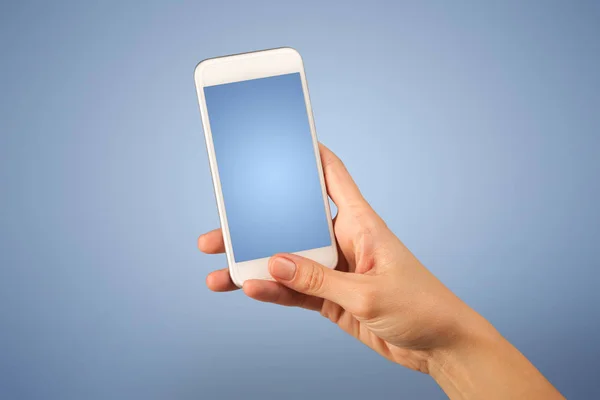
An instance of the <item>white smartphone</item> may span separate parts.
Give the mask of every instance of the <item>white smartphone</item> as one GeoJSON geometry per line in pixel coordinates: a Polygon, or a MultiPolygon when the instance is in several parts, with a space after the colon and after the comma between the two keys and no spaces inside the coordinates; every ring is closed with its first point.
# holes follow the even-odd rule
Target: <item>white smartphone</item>
{"type": "Polygon", "coordinates": [[[278,252],[296,253],[333,269],[337,263],[337,250],[306,79],[301,55],[291,47],[274,49],[208,59],[199,63],[195,70],[195,81],[212,176],[231,280],[240,288],[247,279],[272,279],[268,270],[268,259],[278,252]]]}

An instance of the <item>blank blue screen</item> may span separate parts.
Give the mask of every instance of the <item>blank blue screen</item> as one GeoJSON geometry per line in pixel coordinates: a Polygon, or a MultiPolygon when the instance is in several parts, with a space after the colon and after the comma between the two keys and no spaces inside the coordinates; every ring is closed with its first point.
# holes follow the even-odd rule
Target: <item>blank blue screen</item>
{"type": "Polygon", "coordinates": [[[235,261],[240,262],[267,257],[279,252],[293,252],[329,246],[331,242],[302,86],[300,73],[293,73],[278,76],[212,86],[204,88],[210,123],[235,261]]]}

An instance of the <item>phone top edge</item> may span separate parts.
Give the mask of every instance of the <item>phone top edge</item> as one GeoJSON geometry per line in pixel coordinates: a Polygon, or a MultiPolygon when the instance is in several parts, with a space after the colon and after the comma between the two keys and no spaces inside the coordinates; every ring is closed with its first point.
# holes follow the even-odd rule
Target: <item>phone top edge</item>
{"type": "Polygon", "coordinates": [[[245,59],[245,58],[252,57],[269,56],[278,53],[288,52],[295,55],[299,58],[301,64],[304,65],[302,57],[298,50],[289,46],[245,52],[232,54],[207,58],[198,62],[194,70],[194,78],[197,83],[202,81],[199,78],[204,68],[212,64],[217,64],[223,62],[233,62],[245,59]]]}

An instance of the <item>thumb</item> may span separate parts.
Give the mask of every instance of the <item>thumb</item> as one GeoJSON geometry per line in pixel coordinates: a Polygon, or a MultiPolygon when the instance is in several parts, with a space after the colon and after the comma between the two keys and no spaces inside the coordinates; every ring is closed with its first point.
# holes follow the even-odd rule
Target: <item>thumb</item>
{"type": "Polygon", "coordinates": [[[269,270],[273,278],[280,283],[296,291],[301,293],[326,299],[338,304],[344,308],[350,306],[354,301],[356,290],[352,288],[356,285],[351,274],[333,270],[307,258],[292,254],[278,254],[269,259],[269,270]]]}

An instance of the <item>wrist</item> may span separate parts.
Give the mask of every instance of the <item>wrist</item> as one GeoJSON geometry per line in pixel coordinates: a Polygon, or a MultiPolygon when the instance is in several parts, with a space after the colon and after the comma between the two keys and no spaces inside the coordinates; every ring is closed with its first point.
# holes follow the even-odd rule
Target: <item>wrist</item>
{"type": "Polygon", "coordinates": [[[453,340],[445,346],[441,346],[432,350],[428,361],[432,372],[445,366],[450,366],[455,363],[457,359],[466,356],[471,353],[481,351],[486,348],[497,346],[503,339],[499,332],[483,317],[471,310],[471,314],[466,319],[463,315],[463,321],[456,325],[455,332],[452,333],[453,340]]]}
{"type": "Polygon", "coordinates": [[[477,391],[473,385],[470,368],[479,363],[478,359],[493,358],[492,353],[499,350],[506,344],[510,346],[495,328],[484,318],[471,309],[468,309],[468,316],[462,316],[462,323],[458,324],[454,335],[454,339],[450,344],[432,350],[428,362],[428,368],[429,374],[442,388],[451,399],[470,398],[469,394],[477,391]]]}
{"type": "Polygon", "coordinates": [[[508,398],[523,399],[564,399],[561,395],[527,359],[513,346],[483,317],[471,310],[471,317],[462,319],[466,322],[461,325],[454,341],[446,347],[441,347],[431,353],[428,362],[429,373],[451,399],[504,399],[508,398]]]}

